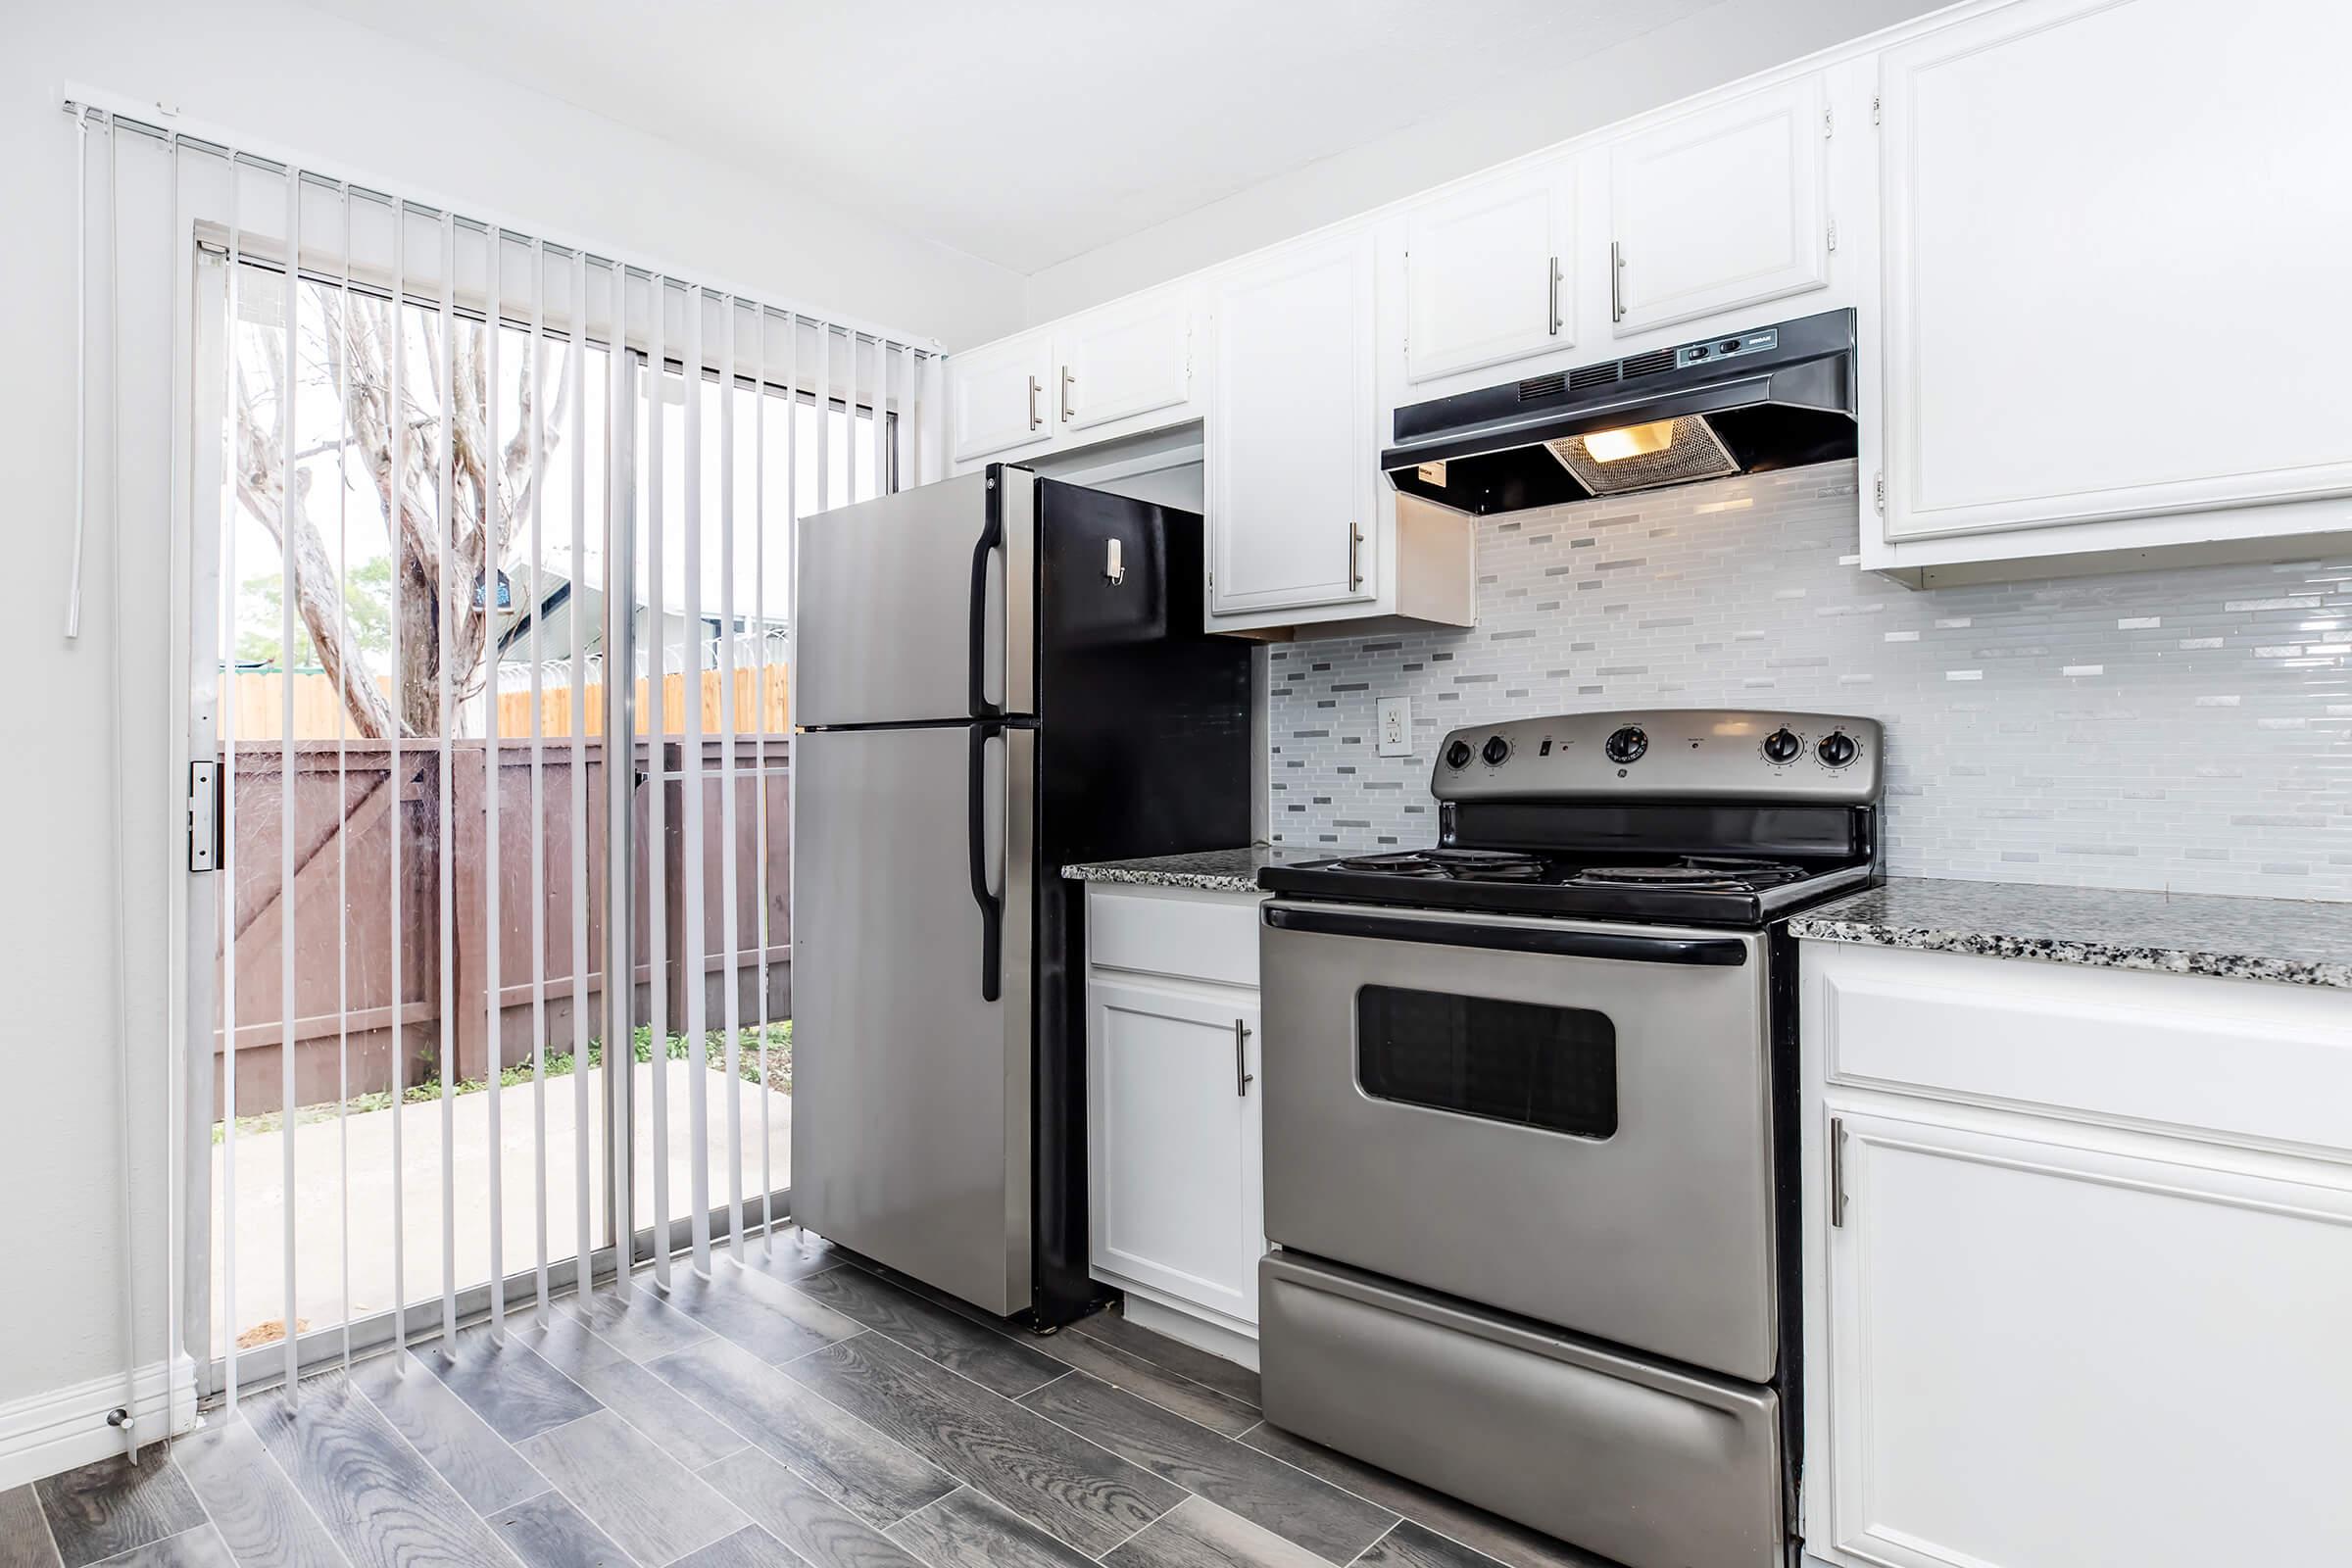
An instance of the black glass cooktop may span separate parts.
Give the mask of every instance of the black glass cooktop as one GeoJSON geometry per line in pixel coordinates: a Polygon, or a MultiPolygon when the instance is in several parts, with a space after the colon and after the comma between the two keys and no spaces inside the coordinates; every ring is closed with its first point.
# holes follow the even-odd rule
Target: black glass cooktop
{"type": "Polygon", "coordinates": [[[1758,924],[1869,881],[1871,867],[1862,861],[1831,859],[1803,862],[1750,857],[1630,853],[1621,846],[1582,854],[1564,848],[1543,851],[1444,847],[1264,867],[1259,885],[1277,893],[1356,902],[1707,924],[1758,924]]]}

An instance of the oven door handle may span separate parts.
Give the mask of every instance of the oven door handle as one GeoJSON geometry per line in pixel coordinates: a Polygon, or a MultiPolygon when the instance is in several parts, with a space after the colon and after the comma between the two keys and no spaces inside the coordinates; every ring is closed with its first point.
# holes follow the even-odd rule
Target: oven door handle
{"type": "Polygon", "coordinates": [[[1561,956],[1734,968],[1746,964],[1749,945],[1734,937],[1669,937],[1582,930],[1553,930],[1522,925],[1493,925],[1268,906],[1263,920],[1269,928],[1310,934],[1351,937],[1561,956]]]}

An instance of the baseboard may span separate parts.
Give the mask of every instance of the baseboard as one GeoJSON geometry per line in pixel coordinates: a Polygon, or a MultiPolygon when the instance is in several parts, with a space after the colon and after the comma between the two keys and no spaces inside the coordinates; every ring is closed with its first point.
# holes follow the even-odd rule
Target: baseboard
{"type": "Polygon", "coordinates": [[[1197,1315],[1194,1311],[1160,1301],[1127,1284],[1124,1313],[1132,1323],[1253,1370],[1258,1370],[1258,1351],[1255,1340],[1231,1328],[1197,1315]]]}
{"type": "Polygon", "coordinates": [[[0,1492],[123,1451],[129,1442],[123,1430],[108,1423],[109,1413],[129,1403],[131,1435],[144,1444],[168,1437],[167,1420],[175,1416],[177,1433],[192,1429],[197,1419],[194,1359],[182,1355],[169,1377],[162,1360],[138,1368],[127,1384],[119,1374],[93,1379],[0,1404],[0,1492]]]}

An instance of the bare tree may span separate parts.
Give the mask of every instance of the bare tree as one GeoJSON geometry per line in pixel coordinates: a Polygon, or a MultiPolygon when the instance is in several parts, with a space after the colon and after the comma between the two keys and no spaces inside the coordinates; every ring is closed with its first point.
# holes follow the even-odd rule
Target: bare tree
{"type": "Polygon", "coordinates": [[[401,310],[324,295],[329,324],[307,369],[313,383],[340,388],[343,433],[353,469],[368,476],[390,548],[397,666],[389,699],[359,658],[335,566],[311,509],[310,476],[298,463],[336,442],[299,454],[293,492],[285,493],[283,425],[296,400],[279,352],[237,359],[235,493],[241,505],[270,530],[287,559],[294,605],[324,670],[345,691],[355,731],[369,738],[436,734],[441,726],[443,615],[448,615],[449,691],[455,703],[486,679],[484,655],[496,607],[496,579],[483,574],[485,529],[493,565],[504,563],[566,423],[566,379],[556,367],[564,347],[525,357],[514,434],[495,451],[489,441],[488,327],[460,319],[446,345],[428,331],[404,363],[401,407],[393,408],[392,373],[401,310]],[[436,517],[443,464],[450,464],[452,494],[446,545],[436,517]],[[539,386],[542,370],[554,379],[555,396],[541,420],[539,386]],[[438,409],[413,395],[419,384],[440,393],[438,409]],[[539,468],[532,468],[530,431],[539,422],[539,468]],[[400,472],[393,471],[395,421],[401,429],[400,472]]]}

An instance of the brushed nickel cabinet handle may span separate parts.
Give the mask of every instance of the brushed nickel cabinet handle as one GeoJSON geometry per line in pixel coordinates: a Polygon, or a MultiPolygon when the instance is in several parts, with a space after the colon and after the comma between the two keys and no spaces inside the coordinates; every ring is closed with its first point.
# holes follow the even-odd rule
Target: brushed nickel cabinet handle
{"type": "Polygon", "coordinates": [[[1040,379],[1031,375],[1028,379],[1028,427],[1032,430],[1039,428],[1043,421],[1039,410],[1039,399],[1042,389],[1040,379]]]}
{"type": "Polygon", "coordinates": [[[1559,298],[1562,273],[1560,258],[1555,255],[1549,258],[1548,270],[1548,329],[1551,336],[1558,336],[1562,326],[1559,298]]]}
{"type": "Polygon", "coordinates": [[[1844,1160],[1845,1129],[1842,1117],[1833,1117],[1830,1123],[1829,1146],[1829,1170],[1830,1227],[1841,1228],[1844,1222],[1846,1202],[1844,1187],[1844,1160]]]}
{"type": "Polygon", "coordinates": [[[1251,1032],[1244,1019],[1237,1017],[1234,1022],[1235,1049],[1236,1053],[1237,1096],[1247,1097],[1253,1075],[1247,1070],[1247,1043],[1251,1032]]]}
{"type": "Polygon", "coordinates": [[[1360,590],[1363,580],[1359,565],[1360,548],[1363,538],[1359,527],[1351,522],[1349,531],[1348,552],[1348,584],[1350,593],[1360,590]]]}
{"type": "Polygon", "coordinates": [[[1611,256],[1611,307],[1613,322],[1620,322],[1624,319],[1625,312],[1622,296],[1622,274],[1625,265],[1620,242],[1612,240],[1610,248],[1611,256]]]}
{"type": "Polygon", "coordinates": [[[1067,423],[1072,417],[1072,389],[1074,377],[1069,368],[1065,365],[1061,370],[1061,420],[1067,423]]]}

